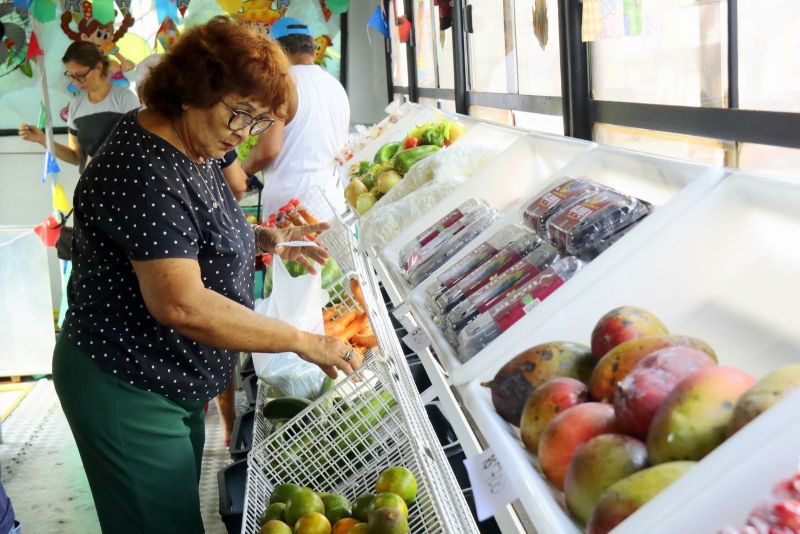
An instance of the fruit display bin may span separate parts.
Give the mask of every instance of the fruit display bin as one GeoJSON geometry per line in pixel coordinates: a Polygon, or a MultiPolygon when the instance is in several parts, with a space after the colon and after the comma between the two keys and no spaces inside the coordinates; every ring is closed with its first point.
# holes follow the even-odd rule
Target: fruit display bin
{"type": "MultiPolygon", "coordinates": [[[[414,126],[414,117],[426,108],[421,105],[409,102],[406,102],[401,105],[395,114],[399,117],[396,122],[385,124],[382,132],[375,138],[371,140],[360,149],[354,151],[353,156],[346,165],[359,162],[363,160],[371,160],[379,148],[389,141],[388,140],[398,123],[405,121],[404,124],[414,126]]],[[[390,116],[387,115],[381,122],[390,120],[390,116]]]]}
{"type": "Polygon", "coordinates": [[[344,380],[253,449],[248,458],[248,476],[245,500],[243,534],[256,534],[259,529],[258,521],[268,504],[270,495],[277,485],[287,482],[309,487],[315,491],[340,494],[352,501],[364,493],[374,493],[379,472],[393,465],[404,466],[414,474],[418,485],[416,500],[409,507],[409,530],[415,533],[478,533],[477,528],[462,493],[421,404],[415,393],[409,389],[398,370],[396,362],[375,351],[361,369],[344,380]]]}
{"type": "MultiPolygon", "coordinates": [[[[428,227],[434,224],[443,216],[469,199],[483,199],[489,206],[502,212],[516,203],[519,199],[537,190],[544,183],[552,179],[553,174],[582,153],[592,149],[595,145],[589,142],[536,134],[524,134],[509,145],[492,160],[429,212],[420,217],[393,240],[380,250],[371,250],[370,254],[384,283],[391,283],[397,290],[389,293],[409,294],[411,290],[399,269],[400,250],[428,227]]],[[[476,137],[476,143],[492,143],[493,136],[476,137]]]]}
{"type": "MultiPolygon", "coordinates": [[[[556,534],[579,532],[578,527],[559,504],[560,497],[534,468],[535,461],[518,440],[519,431],[501,419],[494,410],[489,390],[480,384],[492,379],[496,372],[514,356],[536,344],[563,339],[587,344],[595,322],[612,308],[633,304],[656,314],[673,333],[694,336],[707,342],[718,353],[720,365],[736,367],[758,378],[780,366],[796,362],[800,347],[800,332],[797,328],[796,304],[800,299],[800,287],[795,280],[800,268],[800,251],[792,244],[800,231],[800,183],[742,173],[726,176],[655,232],[640,239],[622,240],[536,310],[524,331],[503,345],[492,345],[485,355],[486,367],[460,389],[467,410],[508,471],[519,475],[514,479],[521,503],[538,531],[556,534]],[[582,277],[593,267],[597,276],[582,277]]],[[[716,482],[710,478],[682,488],[704,494],[716,482]]],[[[637,512],[638,521],[649,521],[658,510],[650,503],[637,512]]],[[[623,521],[618,532],[651,532],[646,529],[629,529],[623,521]]],[[[732,469],[746,456],[740,456],[726,467],[732,469]]],[[[737,436],[730,444],[744,441],[737,436]]],[[[696,467],[705,469],[705,459],[696,467]]]]}
{"type": "MultiPolygon", "coordinates": [[[[611,247],[612,250],[626,242],[647,242],[647,237],[672,220],[715,184],[724,174],[723,169],[711,169],[699,165],[607,147],[598,147],[579,155],[563,167],[547,175],[539,174],[537,180],[532,180],[526,191],[516,194],[513,201],[506,204],[503,214],[482,234],[437,270],[422,284],[409,294],[408,299],[412,304],[415,318],[430,338],[434,347],[451,374],[451,383],[463,384],[488,365],[497,353],[497,348],[526,335],[539,314],[539,310],[568,287],[602,273],[605,264],[609,261],[607,253],[602,254],[552,295],[472,358],[463,361],[456,348],[450,345],[437,326],[426,299],[426,292],[440,274],[503,227],[522,223],[522,210],[537,196],[549,190],[566,176],[577,177],[585,176],[603,185],[651,203],[657,209],[611,247]]],[[[515,171],[508,168],[508,173],[531,177],[531,173],[524,167],[515,171]]]]}
{"type": "Polygon", "coordinates": [[[754,420],[710,454],[700,463],[653,499],[645,509],[630,516],[614,533],[629,534],[645,532],[649,534],[673,534],[677,532],[700,532],[714,534],[727,526],[742,527],[751,511],[760,504],[769,501],[771,491],[777,483],[790,477],[797,472],[800,459],[800,391],[788,395],[778,404],[754,420]]]}

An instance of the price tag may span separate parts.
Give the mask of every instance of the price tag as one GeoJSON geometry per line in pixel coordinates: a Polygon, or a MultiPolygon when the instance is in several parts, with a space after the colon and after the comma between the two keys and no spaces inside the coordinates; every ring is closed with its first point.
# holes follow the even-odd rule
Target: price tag
{"type": "Polygon", "coordinates": [[[484,452],[463,460],[471,483],[478,519],[482,521],[493,516],[504,507],[518,498],[516,490],[508,473],[504,471],[492,448],[487,448],[484,452]]]}
{"type": "Polygon", "coordinates": [[[410,316],[410,307],[408,303],[403,303],[392,311],[392,313],[394,316],[402,326],[405,329],[410,332],[414,330],[415,324],[412,320],[410,316]]]}
{"type": "Polygon", "coordinates": [[[403,338],[403,342],[412,350],[416,353],[422,352],[425,349],[430,346],[430,340],[426,333],[420,328],[416,327],[403,338]]]}

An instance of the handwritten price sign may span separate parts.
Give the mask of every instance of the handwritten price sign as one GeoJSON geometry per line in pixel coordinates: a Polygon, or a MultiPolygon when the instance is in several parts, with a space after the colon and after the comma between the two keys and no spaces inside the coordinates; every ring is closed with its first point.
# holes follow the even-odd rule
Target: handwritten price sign
{"type": "Polygon", "coordinates": [[[517,498],[515,487],[491,448],[487,448],[483,453],[469,458],[464,461],[470,480],[475,501],[478,519],[482,521],[494,515],[499,510],[506,506],[517,498]]]}

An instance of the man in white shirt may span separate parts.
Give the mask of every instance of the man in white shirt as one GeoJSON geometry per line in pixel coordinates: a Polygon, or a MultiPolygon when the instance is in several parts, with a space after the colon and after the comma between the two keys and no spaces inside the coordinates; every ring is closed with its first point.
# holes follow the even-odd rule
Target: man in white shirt
{"type": "Polygon", "coordinates": [[[315,63],[315,44],[308,27],[297,19],[283,17],[271,27],[270,35],[282,45],[292,64],[291,70],[296,84],[296,95],[289,102],[286,121],[277,120],[272,127],[260,135],[258,142],[242,166],[249,176],[263,170],[265,183],[262,197],[263,213],[267,215],[275,212],[294,197],[303,201],[306,194],[313,187],[319,187],[339,212],[344,210],[343,188],[340,179],[341,168],[336,158],[347,141],[350,119],[350,108],[347,94],[339,81],[315,63]]]}

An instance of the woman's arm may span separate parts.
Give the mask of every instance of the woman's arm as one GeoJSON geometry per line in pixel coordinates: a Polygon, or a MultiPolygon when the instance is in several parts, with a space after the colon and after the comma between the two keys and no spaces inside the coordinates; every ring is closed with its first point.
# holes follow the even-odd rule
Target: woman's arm
{"type": "Polygon", "coordinates": [[[356,353],[348,363],[343,358],[349,347],[339,339],[301,331],[281,321],[263,316],[203,286],[199,264],[193,259],[171,259],[132,261],[147,309],[158,322],[173,329],[182,335],[205,345],[237,351],[273,353],[284,352],[295,352],[307,361],[317,364],[330,376],[336,377],[336,367],[349,374],[361,364],[360,356],[356,353]]]}
{"type": "MultiPolygon", "coordinates": [[[[70,133],[68,136],[68,146],[59,143],[55,143],[54,150],[55,156],[62,161],[76,165],[80,163],[82,152],[80,145],[76,136],[70,133]]],[[[43,131],[32,125],[24,124],[19,127],[19,136],[26,141],[38,143],[45,148],[45,135],[43,131]]]]}
{"type": "Polygon", "coordinates": [[[241,200],[247,192],[247,175],[242,168],[238,161],[235,161],[222,169],[223,175],[226,182],[237,200],[241,200]]]}

